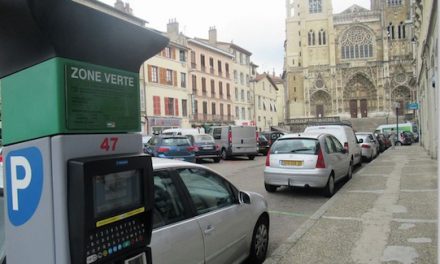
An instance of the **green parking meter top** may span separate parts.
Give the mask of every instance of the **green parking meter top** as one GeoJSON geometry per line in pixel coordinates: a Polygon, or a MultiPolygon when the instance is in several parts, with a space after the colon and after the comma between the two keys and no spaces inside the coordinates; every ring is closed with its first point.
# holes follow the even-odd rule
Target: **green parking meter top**
{"type": "Polygon", "coordinates": [[[7,41],[0,41],[0,71],[2,98],[2,110],[3,144],[10,144],[50,135],[76,133],[107,133],[140,131],[139,68],[143,62],[156,54],[167,45],[168,39],[159,33],[109,15],[70,0],[0,0],[0,38],[7,41]]]}

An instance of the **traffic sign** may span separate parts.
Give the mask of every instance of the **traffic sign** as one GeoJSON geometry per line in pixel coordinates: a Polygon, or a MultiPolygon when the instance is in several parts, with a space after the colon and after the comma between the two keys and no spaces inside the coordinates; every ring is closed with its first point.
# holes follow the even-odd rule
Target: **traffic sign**
{"type": "Polygon", "coordinates": [[[12,151],[6,156],[6,180],[8,211],[9,221],[15,226],[19,226],[25,224],[30,219],[31,219],[37,208],[41,197],[43,185],[43,162],[42,155],[39,149],[35,147],[30,147],[12,151]]]}
{"type": "Polygon", "coordinates": [[[419,103],[415,103],[416,102],[412,103],[408,103],[407,105],[407,109],[410,110],[417,110],[419,109],[418,104],[419,103]]]}

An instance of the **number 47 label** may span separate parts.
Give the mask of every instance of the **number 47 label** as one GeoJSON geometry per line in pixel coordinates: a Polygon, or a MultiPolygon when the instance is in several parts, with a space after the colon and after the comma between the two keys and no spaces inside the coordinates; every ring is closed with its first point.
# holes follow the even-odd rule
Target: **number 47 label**
{"type": "Polygon", "coordinates": [[[107,152],[108,151],[115,151],[117,146],[118,138],[119,137],[105,137],[100,146],[101,149],[107,152]]]}

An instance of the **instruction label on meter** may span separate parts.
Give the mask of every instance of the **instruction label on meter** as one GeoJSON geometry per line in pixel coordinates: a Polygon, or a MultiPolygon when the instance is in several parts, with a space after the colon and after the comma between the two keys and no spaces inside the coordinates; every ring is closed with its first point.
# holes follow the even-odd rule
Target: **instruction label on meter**
{"type": "Polygon", "coordinates": [[[67,63],[65,66],[66,114],[67,129],[74,130],[84,130],[88,131],[92,130],[107,131],[135,131],[139,130],[140,110],[140,102],[138,74],[87,64],[79,64],[67,63]]]}

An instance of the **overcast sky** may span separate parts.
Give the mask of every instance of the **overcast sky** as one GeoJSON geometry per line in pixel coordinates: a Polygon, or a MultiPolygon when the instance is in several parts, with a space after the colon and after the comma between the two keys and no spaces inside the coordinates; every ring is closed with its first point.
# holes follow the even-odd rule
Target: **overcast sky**
{"type": "MultiPolygon", "coordinates": [[[[216,1],[208,0],[158,0],[153,1],[143,0],[122,0],[129,3],[133,10],[133,14],[149,22],[148,26],[161,31],[166,31],[166,25],[171,18],[176,19],[179,24],[181,32],[190,37],[208,38],[209,27],[215,26],[217,30],[217,37],[219,41],[232,42],[253,53],[251,59],[255,64],[259,65],[258,72],[268,71],[272,72],[274,68],[277,75],[282,73],[284,52],[283,45],[285,38],[285,23],[286,15],[285,0],[220,0],[216,1]]],[[[370,7],[370,0],[332,0],[334,13],[338,13],[355,4],[368,8],[370,7]]],[[[99,0],[113,6],[116,0],[99,0]]]]}

